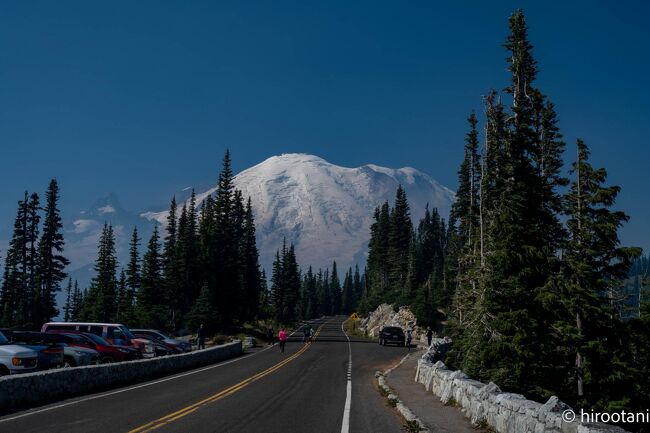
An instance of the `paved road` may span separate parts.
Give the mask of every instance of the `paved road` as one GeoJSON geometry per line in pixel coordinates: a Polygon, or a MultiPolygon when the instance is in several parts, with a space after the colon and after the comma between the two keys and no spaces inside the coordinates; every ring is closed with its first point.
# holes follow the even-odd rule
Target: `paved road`
{"type": "Polygon", "coordinates": [[[304,344],[298,339],[291,339],[287,345],[285,353],[280,353],[278,346],[268,347],[219,364],[129,387],[69,400],[0,418],[0,432],[46,432],[50,433],[125,432],[134,433],[155,432],[230,433],[240,432],[261,433],[338,433],[357,432],[380,433],[401,432],[401,421],[375,389],[374,372],[394,364],[405,354],[404,348],[390,348],[354,339],[348,340],[341,327],[344,316],[313,321],[318,336],[313,344],[304,344]]]}

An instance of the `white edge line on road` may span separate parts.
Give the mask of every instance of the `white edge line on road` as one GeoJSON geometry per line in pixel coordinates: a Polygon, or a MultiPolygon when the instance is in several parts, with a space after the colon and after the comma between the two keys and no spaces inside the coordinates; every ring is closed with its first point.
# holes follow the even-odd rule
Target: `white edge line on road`
{"type": "MultiPolygon", "coordinates": [[[[126,388],[76,400],[69,402],[32,411],[11,417],[0,419],[0,423],[6,422],[33,415],[65,407],[84,402],[102,398],[161,383],[202,372],[208,370],[220,367],[249,358],[267,350],[274,346],[275,344],[252,354],[246,355],[246,354],[233,360],[179,374],[162,379],[126,388]]],[[[292,332],[290,335],[291,336],[297,332],[302,326],[292,332]]]]}
{"type": "Polygon", "coordinates": [[[348,341],[349,354],[349,358],[347,374],[347,380],[346,397],[342,425],[341,429],[341,433],[349,433],[350,418],[351,404],[351,396],[352,386],[351,379],[352,365],[351,346],[350,339],[344,329],[343,325],[345,322],[341,323],[341,328],[348,341]]]}
{"type": "MultiPolygon", "coordinates": [[[[269,349],[274,346],[269,346],[261,350],[252,354],[244,355],[236,359],[217,364],[168,377],[158,380],[126,388],[76,400],[69,402],[32,411],[11,417],[0,419],[0,423],[6,422],[33,415],[61,408],[88,401],[102,398],[150,386],[202,372],[208,370],[220,367],[252,357],[269,349]]],[[[299,328],[289,335],[295,334],[299,328]]]]}

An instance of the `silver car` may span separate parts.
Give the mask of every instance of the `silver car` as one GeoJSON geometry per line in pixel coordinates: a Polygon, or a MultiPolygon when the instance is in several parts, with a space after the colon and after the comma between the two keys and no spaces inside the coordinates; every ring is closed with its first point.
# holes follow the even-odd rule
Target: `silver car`
{"type": "Polygon", "coordinates": [[[92,349],[83,347],[70,346],[66,344],[64,347],[64,362],[63,367],[71,367],[87,365],[99,364],[99,356],[98,352],[92,349]]]}

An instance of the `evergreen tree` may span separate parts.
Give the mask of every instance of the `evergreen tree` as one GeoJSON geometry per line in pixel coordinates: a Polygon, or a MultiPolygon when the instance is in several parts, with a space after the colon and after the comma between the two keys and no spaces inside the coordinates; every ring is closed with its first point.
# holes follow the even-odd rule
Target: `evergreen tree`
{"type": "Polygon", "coordinates": [[[399,300],[400,305],[406,305],[410,306],[413,305],[418,287],[418,275],[416,251],[416,240],[415,233],[412,233],[408,249],[408,267],[406,279],[399,300]]]}
{"type": "Polygon", "coordinates": [[[42,301],[38,287],[38,273],[37,266],[39,261],[38,250],[38,246],[40,215],[40,200],[37,193],[32,193],[29,199],[25,224],[26,244],[25,250],[26,255],[23,267],[25,275],[26,284],[26,288],[24,310],[24,315],[27,319],[25,326],[36,330],[40,325],[39,309],[42,301]]]}
{"type": "Polygon", "coordinates": [[[213,239],[215,231],[215,209],[213,196],[209,195],[202,203],[201,208],[198,231],[199,231],[200,259],[200,279],[208,286],[208,290],[213,290],[216,284],[214,272],[206,271],[211,268],[216,260],[216,251],[213,239]]]}
{"type": "Polygon", "coordinates": [[[184,254],[184,268],[187,275],[187,281],[186,285],[188,293],[187,300],[189,305],[191,300],[197,298],[199,294],[204,281],[201,279],[200,258],[200,253],[198,233],[198,222],[196,208],[196,195],[194,189],[192,189],[190,200],[187,210],[187,223],[186,227],[182,232],[184,236],[184,240],[186,247],[184,254]]]}
{"type": "Polygon", "coordinates": [[[332,294],[330,288],[331,287],[330,282],[329,269],[326,269],[324,272],[319,274],[318,290],[319,296],[320,316],[331,314],[332,294]]]}
{"type": "Polygon", "coordinates": [[[162,256],[160,254],[160,246],[158,230],[156,226],[148,244],[148,248],[143,258],[143,263],[140,289],[137,295],[137,315],[141,325],[159,329],[168,329],[167,313],[166,306],[168,301],[165,297],[162,256]]]}
{"type": "Polygon", "coordinates": [[[122,306],[126,323],[137,323],[135,308],[137,293],[139,291],[141,278],[141,270],[139,250],[140,240],[138,233],[137,227],[134,227],[132,233],[129,245],[129,261],[125,270],[126,284],[126,291],[124,301],[123,299],[124,305],[122,306]]]}
{"type": "Polygon", "coordinates": [[[258,313],[258,301],[262,288],[262,276],[260,271],[258,250],[256,244],[255,228],[251,200],[249,196],[246,206],[243,224],[243,229],[241,243],[242,285],[244,296],[244,302],[245,308],[243,318],[245,320],[252,320],[258,313]]]}
{"type": "Polygon", "coordinates": [[[271,302],[271,295],[267,286],[266,272],[262,268],[261,274],[261,289],[259,299],[259,303],[258,318],[262,320],[269,319],[273,317],[273,308],[271,302]]]}
{"type": "Polygon", "coordinates": [[[195,301],[191,309],[188,314],[188,324],[191,329],[197,329],[202,323],[207,330],[211,331],[216,329],[217,313],[213,306],[215,304],[211,298],[211,293],[206,283],[204,284],[197,299],[195,301]]]}
{"type": "Polygon", "coordinates": [[[26,255],[26,239],[24,225],[27,215],[27,202],[22,200],[18,202],[17,215],[14,224],[13,234],[5,258],[5,265],[3,277],[2,293],[0,299],[2,306],[2,325],[8,327],[22,325],[26,321],[24,306],[26,301],[25,297],[26,291],[25,277],[23,271],[23,259],[26,255]]]}
{"type": "Polygon", "coordinates": [[[548,311],[553,312],[553,321],[550,327],[557,347],[563,350],[550,352],[565,356],[552,359],[556,372],[558,365],[571,370],[547,376],[547,383],[551,390],[566,392],[569,401],[606,410],[626,405],[630,386],[635,382],[631,378],[625,383],[625,376],[630,374],[630,368],[620,356],[621,351],[612,345],[619,341],[615,336],[617,330],[611,303],[613,289],[626,276],[633,259],[642,253],[639,248],[620,247],[618,231],[629,218],[624,212],[610,210],[620,190],[617,186],[603,186],[607,176],[606,169],[595,169],[589,164],[589,147],[580,139],[577,143],[578,152],[577,161],[573,163],[571,173],[576,176],[565,199],[568,216],[567,226],[570,234],[563,256],[563,268],[558,278],[554,279],[545,292],[544,297],[548,311]],[[602,396],[608,396],[606,405],[602,396]]]}
{"type": "Polygon", "coordinates": [[[77,279],[75,280],[72,298],[70,311],[70,315],[69,320],[74,322],[80,320],[80,315],[83,304],[83,296],[82,292],[79,288],[77,279]]]}
{"type": "Polygon", "coordinates": [[[241,322],[247,320],[248,301],[246,298],[246,291],[244,281],[244,268],[246,264],[246,260],[243,243],[244,231],[245,208],[241,191],[235,189],[233,195],[233,204],[231,217],[232,231],[232,238],[237,248],[236,253],[236,260],[234,270],[236,273],[229,305],[231,306],[232,316],[235,322],[241,322]]]}
{"type": "Polygon", "coordinates": [[[346,315],[350,315],[354,310],[354,298],[355,298],[353,282],[352,270],[353,269],[349,268],[345,275],[342,292],[342,300],[341,313],[346,315]]]}
{"type": "Polygon", "coordinates": [[[105,224],[102,231],[98,246],[98,256],[95,265],[95,276],[92,280],[87,296],[84,296],[84,305],[81,314],[83,320],[94,321],[108,322],[112,321],[115,315],[117,301],[117,283],[116,279],[117,263],[115,247],[115,239],[113,229],[110,224],[105,224]]]}
{"type": "Polygon", "coordinates": [[[355,270],[353,278],[353,310],[357,309],[362,296],[363,290],[362,278],[360,274],[358,265],[359,264],[355,265],[355,270]]]}
{"type": "Polygon", "coordinates": [[[229,151],[226,151],[219,179],[214,205],[214,228],[211,240],[213,254],[211,266],[214,271],[214,282],[211,288],[217,304],[216,308],[220,313],[220,318],[224,326],[233,322],[236,318],[238,296],[241,286],[239,260],[239,245],[237,237],[238,228],[236,227],[234,189],[230,155],[229,151]]]}
{"type": "Polygon", "coordinates": [[[56,294],[60,289],[60,283],[66,278],[65,267],[69,264],[69,260],[63,256],[64,240],[62,232],[63,226],[58,207],[59,189],[57,181],[52,179],[46,193],[46,204],[43,231],[38,247],[38,287],[37,287],[39,303],[35,320],[37,324],[51,321],[58,313],[56,306],[56,294]]]}
{"type": "Polygon", "coordinates": [[[196,299],[199,295],[202,284],[201,276],[202,274],[199,244],[199,240],[197,235],[196,204],[194,191],[193,190],[188,204],[184,204],[180,215],[178,224],[177,261],[178,271],[180,280],[179,284],[180,292],[179,306],[181,315],[187,314],[196,299]]]}
{"type": "Polygon", "coordinates": [[[452,206],[452,213],[455,220],[458,221],[458,231],[460,238],[461,245],[471,250],[476,244],[476,238],[478,233],[479,219],[479,189],[481,178],[481,168],[480,157],[478,151],[479,141],[478,143],[477,118],[473,112],[468,119],[470,129],[465,141],[465,147],[464,158],[458,173],[459,179],[459,184],[455,200],[452,206]]]}
{"type": "Polygon", "coordinates": [[[128,287],[126,281],[126,274],[123,268],[120,273],[120,277],[117,283],[117,289],[116,293],[117,297],[116,304],[115,321],[120,323],[130,324],[130,317],[126,317],[129,313],[130,308],[128,294],[128,287]]]}
{"type": "Polygon", "coordinates": [[[300,299],[300,290],[301,282],[300,271],[297,262],[294,245],[291,244],[283,261],[283,272],[285,276],[286,290],[286,301],[290,312],[289,321],[295,321],[301,319],[298,315],[295,307],[299,305],[300,299]]]}
{"type": "Polygon", "coordinates": [[[166,235],[162,254],[163,274],[165,292],[164,296],[166,303],[169,328],[173,330],[177,329],[181,306],[182,287],[180,286],[182,282],[179,273],[179,255],[177,249],[177,241],[179,236],[177,228],[177,205],[175,196],[173,196],[167,218],[166,235]]]}
{"type": "Polygon", "coordinates": [[[312,267],[310,265],[303,279],[303,288],[301,296],[302,305],[304,310],[303,317],[308,320],[317,317],[318,311],[318,302],[317,298],[316,277],[313,273],[312,267]]]}
{"type": "Polygon", "coordinates": [[[341,309],[342,297],[340,281],[338,275],[336,261],[333,261],[330,281],[331,305],[329,315],[335,315],[340,313],[341,309]]]}
{"type": "Polygon", "coordinates": [[[129,262],[126,270],[127,286],[130,291],[130,296],[133,300],[140,286],[140,281],[141,277],[140,272],[140,260],[139,251],[140,239],[138,235],[137,227],[134,227],[129,245],[129,262]]]}
{"type": "Polygon", "coordinates": [[[360,304],[360,310],[364,315],[373,310],[382,302],[386,299],[389,291],[389,270],[388,265],[389,243],[390,215],[389,205],[386,201],[381,207],[377,207],[374,213],[374,220],[370,230],[371,232],[368,247],[367,272],[367,283],[360,304]]]}
{"type": "Polygon", "coordinates": [[[183,203],[178,221],[178,234],[176,243],[174,265],[176,271],[177,281],[177,288],[176,293],[178,310],[175,315],[175,325],[182,321],[182,317],[188,312],[197,296],[196,289],[193,284],[194,280],[192,274],[193,271],[191,254],[194,237],[190,232],[187,205],[183,203]]]}
{"type": "MultiPolygon", "coordinates": [[[[275,258],[272,265],[272,269],[270,293],[270,302],[274,317],[277,320],[282,317],[287,315],[283,292],[285,284],[284,280],[283,263],[280,254],[280,250],[277,250],[275,258]]],[[[286,253],[286,241],[284,241],[282,249],[282,258],[286,253]]]]}
{"type": "Polygon", "coordinates": [[[271,302],[273,307],[275,319],[278,323],[289,324],[300,318],[298,316],[300,301],[301,279],[295,255],[294,245],[287,248],[285,239],[283,243],[282,250],[278,250],[273,265],[272,283],[271,290],[271,302]]]}
{"type": "Polygon", "coordinates": [[[66,291],[66,301],[63,309],[64,313],[64,322],[69,322],[70,320],[72,308],[73,299],[72,298],[73,295],[72,290],[72,282],[71,277],[69,280],[68,278],[68,283],[66,291]]]}
{"type": "Polygon", "coordinates": [[[462,336],[458,350],[463,353],[463,365],[470,374],[484,375],[504,386],[535,393],[544,371],[541,353],[550,342],[545,341],[544,316],[537,297],[551,275],[557,272],[556,245],[562,237],[560,224],[549,197],[556,185],[552,184],[550,189],[545,189],[543,176],[537,166],[542,144],[537,133],[537,118],[535,98],[543,97],[534,86],[538,66],[532,55],[532,46],[528,40],[526,23],[522,11],[517,11],[509,18],[510,33],[505,45],[510,54],[508,58],[512,84],[506,89],[512,98],[512,115],[508,119],[503,136],[496,137],[495,142],[504,144],[504,152],[493,157],[485,156],[489,164],[497,162],[497,181],[483,185],[500,191],[494,203],[481,204],[488,213],[489,221],[480,223],[489,234],[482,233],[480,256],[480,273],[470,269],[466,277],[471,291],[464,301],[476,299],[482,302],[472,304],[472,323],[480,324],[478,329],[464,333],[478,340],[464,342],[462,336]],[[483,320],[488,311],[491,320],[483,320]],[[486,245],[491,249],[488,255],[485,250],[486,245]]]}
{"type": "Polygon", "coordinates": [[[409,245],[411,238],[412,226],[409,206],[405,191],[400,184],[397,190],[394,207],[390,215],[390,226],[388,234],[389,247],[388,250],[388,274],[390,291],[388,297],[389,302],[394,302],[405,288],[408,269],[408,258],[409,245]]]}

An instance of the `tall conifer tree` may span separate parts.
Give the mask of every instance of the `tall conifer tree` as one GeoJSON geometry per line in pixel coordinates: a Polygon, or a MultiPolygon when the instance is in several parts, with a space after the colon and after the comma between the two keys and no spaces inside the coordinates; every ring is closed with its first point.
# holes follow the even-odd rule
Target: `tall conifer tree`
{"type": "Polygon", "coordinates": [[[147,250],[143,258],[143,263],[140,289],[137,295],[137,314],[139,319],[144,326],[149,326],[160,329],[168,329],[169,325],[166,306],[168,301],[165,296],[162,258],[160,252],[160,246],[158,230],[156,225],[149,242],[147,250]]]}
{"type": "Polygon", "coordinates": [[[63,226],[58,207],[59,195],[59,188],[56,180],[52,178],[46,194],[45,216],[42,235],[38,247],[38,284],[39,300],[37,324],[51,321],[58,313],[56,306],[56,294],[60,289],[60,284],[66,277],[65,269],[70,261],[62,255],[64,247],[64,240],[62,232],[63,226]]]}

